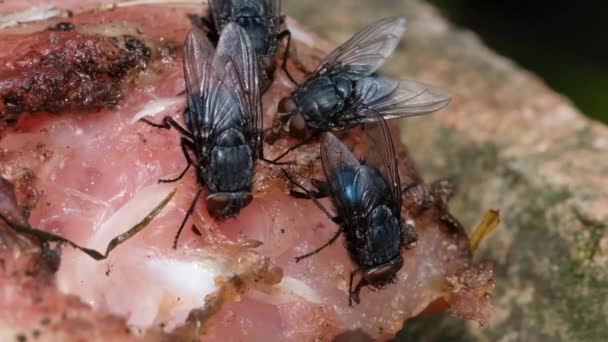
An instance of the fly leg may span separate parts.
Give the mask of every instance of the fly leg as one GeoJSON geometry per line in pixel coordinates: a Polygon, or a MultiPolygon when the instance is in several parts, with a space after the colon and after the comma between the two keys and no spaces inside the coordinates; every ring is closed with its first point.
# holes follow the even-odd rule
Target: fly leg
{"type": "Polygon", "coordinates": [[[177,249],[178,240],[185,225],[188,219],[193,213],[199,198],[202,192],[203,188],[201,187],[200,187],[195,196],[181,224],[175,237],[173,245],[173,249],[177,249]]]}
{"type": "Polygon", "coordinates": [[[190,139],[190,140],[194,140],[192,133],[182,126],[170,116],[165,116],[160,124],[151,121],[147,119],[143,118],[139,120],[147,124],[156,128],[165,129],[169,129],[173,128],[177,130],[180,134],[190,139]]]}
{"type": "Polygon", "coordinates": [[[264,156],[263,143],[263,133],[260,133],[258,139],[259,139],[258,150],[259,159],[269,164],[278,166],[285,165],[292,165],[296,164],[295,161],[280,162],[279,159],[283,158],[284,156],[283,154],[277,158],[276,158],[272,160],[266,159],[264,156]]]}
{"type": "Polygon", "coordinates": [[[312,200],[315,205],[333,222],[340,225],[343,221],[341,217],[331,215],[327,210],[318,200],[314,195],[314,193],[310,191],[297,182],[286,170],[282,169],[281,170],[286,178],[297,187],[301,189],[303,193],[307,195],[307,199],[312,200]]]}
{"type": "Polygon", "coordinates": [[[305,140],[290,147],[273,160],[274,161],[278,161],[280,160],[290,153],[308,144],[314,140],[317,137],[313,135],[305,140]]]}
{"type": "Polygon", "coordinates": [[[361,288],[367,285],[365,278],[360,279],[356,286],[354,290],[353,291],[352,285],[354,276],[358,273],[358,270],[355,270],[350,273],[349,288],[349,306],[353,306],[352,305],[353,300],[356,304],[360,304],[360,296],[359,296],[361,288]]]}
{"type": "MultiPolygon", "coordinates": [[[[343,224],[343,219],[338,216],[332,216],[327,210],[310,191],[305,188],[292,178],[286,171],[282,169],[283,173],[287,179],[298,187],[307,194],[309,199],[311,199],[320,210],[333,222],[339,225],[343,224]]],[[[296,257],[296,263],[302,260],[318,253],[335,242],[342,233],[342,229],[341,226],[331,239],[321,246],[313,251],[296,257]]]]}
{"type": "Polygon", "coordinates": [[[285,50],[281,67],[291,82],[296,86],[298,85],[298,84],[287,69],[287,62],[289,58],[290,51],[291,45],[291,40],[292,38],[291,33],[288,29],[283,31],[277,35],[277,41],[279,41],[286,38],[287,39],[286,46],[285,50]]]}
{"type": "Polygon", "coordinates": [[[312,179],[312,184],[318,190],[314,191],[307,190],[309,191],[306,193],[302,192],[293,190],[289,191],[291,196],[299,199],[311,199],[311,194],[317,199],[327,198],[330,194],[329,186],[327,182],[321,181],[316,179],[312,179]]]}
{"type": "Polygon", "coordinates": [[[184,137],[181,137],[180,142],[181,148],[187,162],[186,168],[182,171],[178,177],[171,179],[159,179],[157,183],[173,183],[181,180],[192,165],[197,166],[192,160],[191,155],[190,157],[189,151],[194,151],[194,143],[184,137]]]}
{"type": "Polygon", "coordinates": [[[311,252],[295,257],[297,263],[303,259],[307,258],[320,252],[327,247],[333,244],[338,238],[341,235],[342,231],[340,228],[331,239],[326,242],[326,243],[311,252]]]}

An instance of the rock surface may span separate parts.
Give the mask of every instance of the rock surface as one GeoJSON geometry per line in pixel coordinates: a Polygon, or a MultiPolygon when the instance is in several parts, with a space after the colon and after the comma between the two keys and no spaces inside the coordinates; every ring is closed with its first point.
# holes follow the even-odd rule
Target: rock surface
{"type": "Polygon", "coordinates": [[[390,59],[382,70],[386,74],[421,80],[451,89],[456,96],[445,110],[427,117],[403,121],[403,139],[410,148],[427,180],[451,176],[459,188],[451,208],[467,227],[473,227],[486,209],[501,209],[502,224],[481,246],[476,258],[496,260],[497,286],[494,299],[494,312],[489,328],[481,330],[477,326],[446,316],[406,323],[400,340],[556,341],[561,340],[594,341],[603,339],[608,325],[608,236],[605,231],[608,220],[608,184],[605,177],[608,170],[608,129],[584,117],[568,100],[552,91],[538,78],[491,51],[471,32],[454,28],[432,7],[417,0],[386,0],[379,6],[377,1],[310,1],[284,0],[284,11],[333,42],[343,41],[352,33],[377,18],[401,14],[410,21],[405,40],[396,56],[390,59]]]}

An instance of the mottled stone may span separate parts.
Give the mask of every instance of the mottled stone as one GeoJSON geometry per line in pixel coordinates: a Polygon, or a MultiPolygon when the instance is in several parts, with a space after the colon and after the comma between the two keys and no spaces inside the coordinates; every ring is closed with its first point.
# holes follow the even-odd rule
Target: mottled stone
{"type": "Polygon", "coordinates": [[[377,18],[395,15],[405,16],[409,23],[405,42],[382,70],[383,74],[420,80],[447,87],[454,92],[453,101],[447,108],[430,116],[403,120],[403,137],[428,181],[448,176],[457,184],[457,193],[452,202],[452,210],[471,230],[487,209],[501,209],[502,223],[481,246],[476,258],[496,260],[497,287],[493,298],[494,310],[489,328],[479,329],[476,324],[445,316],[406,322],[402,340],[569,341],[589,341],[604,340],[608,323],[608,236],[605,231],[608,220],[608,129],[584,117],[568,100],[552,91],[537,77],[491,51],[471,32],[452,27],[434,8],[417,0],[307,1],[284,0],[284,11],[332,42],[338,43],[377,18]]]}

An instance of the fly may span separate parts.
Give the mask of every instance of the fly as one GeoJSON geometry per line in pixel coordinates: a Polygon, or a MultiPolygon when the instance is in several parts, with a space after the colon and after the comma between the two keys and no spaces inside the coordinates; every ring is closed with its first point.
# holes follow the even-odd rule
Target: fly
{"type": "Polygon", "coordinates": [[[184,67],[187,95],[187,107],[184,113],[186,127],[182,126],[170,116],[164,118],[162,124],[157,124],[141,119],[154,127],[167,129],[174,128],[181,134],[181,147],[188,165],[177,178],[158,181],[164,183],[176,182],[182,178],[191,166],[195,167],[199,188],[180,226],[173,245],[176,249],[179,237],[188,219],[192,214],[205,186],[208,190],[205,199],[209,213],[220,220],[235,216],[252,201],[251,187],[256,163],[259,159],[263,160],[263,144],[262,115],[257,61],[253,43],[246,32],[237,23],[229,23],[224,29],[218,43],[216,51],[203,31],[195,27],[188,34],[184,48],[184,67]]]}
{"type": "Polygon", "coordinates": [[[292,150],[308,142],[313,137],[323,132],[334,130],[340,130],[376,121],[378,117],[393,119],[429,113],[437,110],[448,104],[451,96],[450,92],[413,81],[398,81],[379,77],[374,74],[392,53],[398,44],[405,30],[405,19],[396,17],[383,19],[362,30],[324,58],[315,71],[286,98],[279,103],[279,115],[273,126],[273,140],[287,127],[290,135],[303,141],[300,145],[293,146],[292,150]]]}
{"type": "Polygon", "coordinates": [[[401,186],[393,144],[385,121],[379,116],[374,123],[368,125],[365,129],[369,143],[367,157],[359,160],[338,138],[328,132],[323,134],[321,144],[321,156],[323,169],[326,180],[313,182],[318,191],[309,191],[298,183],[283,169],[285,176],[303,192],[292,191],[293,196],[301,198],[310,198],[340,228],[328,242],[311,252],[297,257],[296,261],[315,255],[336,241],[340,235],[345,234],[345,245],[356,268],[350,273],[349,288],[349,306],[354,301],[359,304],[359,294],[362,287],[367,286],[381,288],[395,281],[397,272],[403,267],[402,248],[412,246],[416,239],[413,227],[405,227],[401,214],[401,186]],[[330,196],[336,216],[332,215],[316,198],[330,196]],[[361,276],[353,289],[353,280],[358,272],[361,276]]]}
{"type": "Polygon", "coordinates": [[[250,36],[257,55],[261,73],[260,77],[262,90],[267,88],[271,84],[276,67],[275,55],[278,51],[278,45],[281,40],[287,39],[285,53],[281,67],[289,78],[294,82],[286,67],[291,41],[291,34],[289,30],[281,30],[281,26],[284,22],[284,18],[281,14],[281,0],[209,0],[209,18],[191,16],[191,20],[198,26],[207,30],[208,37],[213,42],[217,42],[221,33],[229,23],[238,23],[250,36]]]}

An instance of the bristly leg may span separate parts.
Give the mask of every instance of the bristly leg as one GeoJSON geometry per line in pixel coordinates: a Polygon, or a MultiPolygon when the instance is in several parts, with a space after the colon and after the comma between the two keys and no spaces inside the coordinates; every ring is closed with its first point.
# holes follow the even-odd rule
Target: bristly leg
{"type": "Polygon", "coordinates": [[[263,141],[263,133],[260,133],[259,141],[260,141],[258,153],[259,157],[260,160],[267,163],[271,165],[279,166],[286,165],[296,165],[296,162],[294,161],[280,162],[279,160],[284,157],[284,154],[283,154],[277,158],[271,160],[267,159],[264,156],[263,141]]]}
{"type": "Polygon", "coordinates": [[[193,162],[191,157],[188,151],[194,151],[194,143],[184,137],[181,137],[180,142],[181,148],[187,162],[186,168],[182,171],[178,177],[171,179],[159,179],[157,183],[173,183],[178,181],[182,179],[191,166],[193,165],[197,167],[196,163],[193,162]]]}
{"type": "Polygon", "coordinates": [[[200,187],[195,196],[183,220],[181,224],[175,237],[173,245],[173,249],[177,249],[177,246],[179,238],[184,227],[188,219],[192,214],[193,213],[199,198],[202,192],[203,188],[201,187],[200,187]]]}
{"type": "Polygon", "coordinates": [[[353,279],[355,275],[355,274],[359,272],[358,270],[355,270],[350,273],[349,288],[349,306],[353,306],[352,305],[353,300],[356,304],[360,304],[360,292],[361,288],[367,285],[365,278],[361,278],[357,284],[354,290],[352,288],[353,279]]]}
{"type": "Polygon", "coordinates": [[[290,147],[273,160],[275,161],[279,161],[290,153],[308,144],[318,137],[313,135],[305,140],[294,145],[290,147]]]}
{"type": "Polygon", "coordinates": [[[296,262],[298,262],[304,259],[314,255],[320,252],[326,248],[334,243],[342,233],[342,229],[340,228],[331,239],[326,242],[326,243],[314,250],[310,252],[296,257],[296,262]]]}
{"type": "Polygon", "coordinates": [[[180,125],[176,120],[169,116],[165,116],[161,124],[157,124],[144,118],[138,120],[156,128],[165,129],[169,129],[173,128],[177,130],[180,134],[190,139],[190,140],[194,140],[193,134],[185,128],[180,125]]]}
{"type": "Polygon", "coordinates": [[[277,35],[277,41],[280,41],[286,38],[287,38],[287,40],[285,50],[281,67],[284,72],[287,76],[290,81],[294,86],[298,85],[297,81],[296,81],[288,70],[287,67],[287,62],[289,58],[291,45],[291,38],[292,40],[291,32],[287,29],[277,35]]]}
{"type": "Polygon", "coordinates": [[[300,199],[310,199],[311,195],[318,199],[326,198],[326,197],[330,196],[329,186],[326,182],[315,179],[312,179],[311,182],[315,187],[318,191],[312,191],[308,190],[308,193],[300,192],[301,191],[290,190],[290,196],[300,199]]]}
{"type": "MultiPolygon", "coordinates": [[[[305,188],[296,181],[282,168],[282,171],[287,179],[294,184],[304,192],[308,199],[312,200],[323,213],[333,222],[339,225],[343,224],[343,219],[337,216],[332,216],[322,204],[318,200],[313,193],[305,188]]],[[[314,255],[320,252],[327,247],[333,244],[338,238],[342,232],[342,228],[340,227],[333,237],[324,244],[318,248],[308,253],[296,257],[296,262],[314,255]]]]}
{"type": "Polygon", "coordinates": [[[281,169],[285,177],[293,184],[297,187],[301,189],[307,196],[308,194],[308,199],[312,200],[315,205],[333,222],[337,224],[343,224],[343,219],[337,216],[332,216],[322,204],[318,200],[311,191],[310,191],[297,182],[285,169],[281,169]]]}

